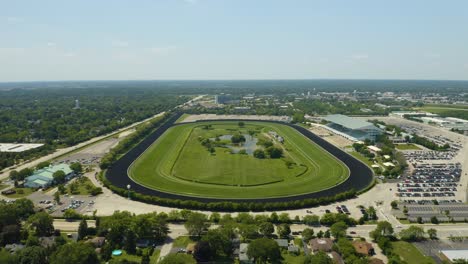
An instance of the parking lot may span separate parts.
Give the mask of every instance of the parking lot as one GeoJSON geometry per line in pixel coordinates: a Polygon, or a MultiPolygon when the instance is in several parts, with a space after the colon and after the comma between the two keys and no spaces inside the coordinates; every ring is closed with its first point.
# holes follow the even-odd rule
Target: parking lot
{"type": "Polygon", "coordinates": [[[84,195],[73,195],[75,196],[62,195],[60,199],[62,203],[56,204],[53,200],[53,196],[44,193],[38,190],[29,197],[34,203],[36,207],[42,208],[46,210],[53,216],[62,216],[66,209],[73,209],[77,212],[81,214],[88,214],[92,213],[95,209],[94,205],[96,197],[84,195]]]}
{"type": "Polygon", "coordinates": [[[397,195],[400,197],[454,197],[457,190],[462,172],[462,168],[460,163],[431,164],[415,163],[413,173],[402,182],[397,184],[397,195]]]}
{"type": "Polygon", "coordinates": [[[461,203],[457,201],[450,201],[450,203],[428,204],[422,205],[418,203],[406,204],[405,205],[408,211],[408,220],[411,222],[417,222],[419,217],[423,222],[431,222],[431,217],[436,217],[440,221],[446,222],[453,221],[462,222],[468,220],[468,205],[461,203]]]}

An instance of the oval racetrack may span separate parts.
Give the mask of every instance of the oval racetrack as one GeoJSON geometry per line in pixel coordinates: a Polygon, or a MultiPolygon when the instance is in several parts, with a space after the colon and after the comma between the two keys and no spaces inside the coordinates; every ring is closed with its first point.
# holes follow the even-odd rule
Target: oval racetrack
{"type": "MultiPolygon", "coordinates": [[[[248,199],[214,198],[195,197],[176,194],[167,193],[145,187],[131,180],[128,175],[128,169],[134,160],[138,158],[146,149],[171,127],[175,125],[174,123],[181,115],[181,113],[172,117],[156,130],[112,165],[106,172],[106,178],[114,185],[125,190],[130,183],[132,190],[142,194],[156,196],[169,199],[190,200],[205,202],[231,201],[236,202],[278,202],[299,200],[312,198],[329,197],[353,189],[358,191],[366,188],[372,183],[373,177],[373,173],[369,167],[356,159],[303,127],[281,122],[277,122],[293,128],[326,150],[338,159],[342,161],[350,170],[350,174],[347,180],[338,185],[328,189],[316,192],[305,194],[283,197],[248,199]]],[[[248,120],[251,121],[262,122],[262,120],[248,120]]],[[[238,120],[229,120],[232,121],[240,121],[238,120]]],[[[273,121],[266,121],[271,122],[276,123],[273,121]]]]}

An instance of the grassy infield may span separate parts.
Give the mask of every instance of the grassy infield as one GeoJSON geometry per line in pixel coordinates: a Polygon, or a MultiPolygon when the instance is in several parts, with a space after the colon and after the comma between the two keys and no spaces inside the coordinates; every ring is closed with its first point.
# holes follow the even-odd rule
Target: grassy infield
{"type": "Polygon", "coordinates": [[[130,168],[129,173],[134,180],[146,186],[167,192],[198,196],[224,198],[228,197],[243,198],[250,198],[283,196],[314,192],[331,187],[345,180],[349,174],[347,167],[331,155],[290,127],[280,124],[256,122],[246,122],[245,128],[239,128],[236,122],[212,121],[210,130],[202,129],[205,124],[190,124],[180,125],[172,128],[158,139],[130,168]],[[206,138],[218,135],[233,134],[240,130],[243,134],[250,130],[256,131],[256,138],[267,137],[268,131],[274,130],[285,139],[284,148],[285,154],[283,159],[257,159],[249,155],[233,154],[226,148],[217,147],[214,155],[210,154],[199,142],[198,136],[206,138]],[[290,168],[287,168],[284,158],[297,163],[290,168]],[[242,187],[238,185],[252,185],[242,187]]]}

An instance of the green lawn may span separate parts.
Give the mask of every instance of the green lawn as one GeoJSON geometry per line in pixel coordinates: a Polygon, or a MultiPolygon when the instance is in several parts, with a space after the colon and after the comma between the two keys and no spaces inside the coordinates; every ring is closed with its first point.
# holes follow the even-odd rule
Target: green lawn
{"type": "Polygon", "coordinates": [[[179,247],[184,248],[189,244],[195,242],[188,236],[179,236],[181,237],[177,237],[173,242],[173,247],[179,247]]]}
{"type": "Polygon", "coordinates": [[[184,113],[184,114],[177,119],[175,123],[179,123],[184,120],[189,116],[191,115],[189,114],[184,113]]]}
{"type": "Polygon", "coordinates": [[[2,190],[6,188],[7,187],[9,186],[5,184],[1,184],[0,182],[0,190],[2,190]]]}
{"type": "Polygon", "coordinates": [[[5,195],[6,197],[13,198],[22,198],[27,196],[34,192],[35,191],[31,188],[14,188],[15,191],[16,189],[16,193],[14,194],[9,195],[5,195]]]}
{"type": "Polygon", "coordinates": [[[413,144],[395,144],[395,147],[400,150],[419,150],[422,149],[417,146],[413,144]]]}
{"type": "Polygon", "coordinates": [[[95,188],[95,186],[88,178],[84,177],[81,177],[75,180],[75,181],[77,184],[77,188],[75,192],[73,194],[70,189],[70,183],[69,186],[68,184],[66,189],[68,194],[79,195],[89,195],[92,188],[95,188]]]}
{"type": "Polygon", "coordinates": [[[244,128],[239,128],[237,122],[227,121],[215,121],[211,122],[179,125],[171,128],[163,135],[139,158],[132,165],[129,170],[131,178],[145,186],[167,192],[196,196],[224,198],[229,197],[244,198],[275,197],[314,192],[334,186],[344,181],[349,175],[349,170],[345,165],[330,154],[292,128],[281,124],[258,122],[245,122],[244,128]],[[216,147],[213,155],[199,142],[199,137],[208,138],[239,133],[248,135],[248,130],[255,131],[255,137],[259,139],[269,137],[268,131],[275,131],[286,140],[284,144],[275,143],[284,150],[284,155],[283,159],[257,159],[251,155],[231,154],[231,150],[225,147],[216,147]],[[285,160],[291,161],[294,165],[287,167],[285,160]],[[210,129],[203,128],[207,123],[212,125],[210,129]]]}
{"type": "Polygon", "coordinates": [[[154,252],[152,256],[150,258],[150,264],[156,264],[158,261],[160,254],[160,249],[156,249],[158,250],[154,250],[154,252]]]}
{"type": "Polygon", "coordinates": [[[139,263],[141,262],[141,256],[131,255],[126,253],[125,250],[122,250],[122,255],[118,256],[112,256],[112,259],[120,260],[121,261],[125,259],[129,261],[131,261],[139,263]]]}
{"type": "Polygon", "coordinates": [[[392,242],[393,248],[394,248],[394,252],[398,255],[405,261],[409,264],[427,264],[425,263],[435,264],[435,261],[430,257],[425,256],[414,246],[410,243],[402,241],[397,241],[399,242],[392,242]]]}
{"type": "Polygon", "coordinates": [[[369,159],[358,152],[354,151],[350,152],[351,155],[357,159],[361,161],[370,167],[374,164],[371,160],[370,162],[369,159]]]}
{"type": "Polygon", "coordinates": [[[297,255],[299,256],[292,255],[286,252],[284,252],[282,253],[283,261],[282,263],[293,264],[303,264],[305,259],[305,256],[303,255],[297,255]]]}
{"type": "Polygon", "coordinates": [[[417,110],[425,111],[440,115],[446,117],[454,117],[461,118],[467,120],[468,120],[468,108],[465,106],[443,105],[427,105],[429,106],[424,106],[420,108],[417,108],[417,110]]]}

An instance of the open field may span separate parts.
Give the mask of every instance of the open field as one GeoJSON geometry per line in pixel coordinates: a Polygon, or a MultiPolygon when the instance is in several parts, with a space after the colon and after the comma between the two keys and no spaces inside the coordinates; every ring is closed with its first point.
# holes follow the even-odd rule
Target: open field
{"type": "Polygon", "coordinates": [[[394,252],[400,256],[403,260],[409,264],[432,264],[436,262],[431,258],[423,255],[416,247],[411,244],[407,242],[401,241],[397,241],[399,242],[393,242],[392,245],[394,249],[394,252]]]}
{"type": "Polygon", "coordinates": [[[413,144],[395,144],[395,147],[400,150],[421,150],[421,148],[413,144]]]}
{"type": "Polygon", "coordinates": [[[238,127],[237,122],[221,121],[212,121],[201,124],[195,123],[173,126],[165,133],[133,163],[129,170],[129,174],[133,180],[149,188],[166,192],[192,196],[222,198],[259,198],[289,196],[299,194],[311,193],[332,187],[346,180],[349,175],[349,170],[344,164],[320,147],[299,133],[291,127],[276,123],[248,121],[242,129],[238,127]],[[269,131],[275,131],[285,139],[284,144],[275,143],[285,152],[282,159],[258,159],[246,154],[233,154],[227,147],[215,147],[215,153],[211,153],[200,144],[199,137],[210,138],[235,133],[245,134],[249,131],[254,131],[257,138],[264,139],[269,136],[269,131]],[[212,124],[211,129],[205,129],[206,124],[212,124]],[[288,167],[286,161],[290,163],[288,167]]]}
{"type": "Polygon", "coordinates": [[[455,117],[463,119],[468,120],[468,108],[467,106],[445,105],[429,105],[418,108],[416,109],[418,110],[425,111],[440,115],[446,117],[455,117]]]}

